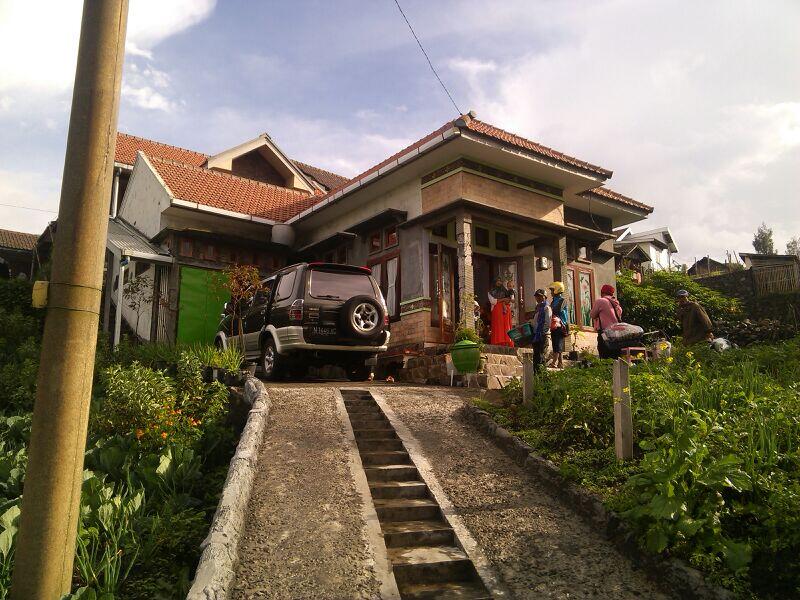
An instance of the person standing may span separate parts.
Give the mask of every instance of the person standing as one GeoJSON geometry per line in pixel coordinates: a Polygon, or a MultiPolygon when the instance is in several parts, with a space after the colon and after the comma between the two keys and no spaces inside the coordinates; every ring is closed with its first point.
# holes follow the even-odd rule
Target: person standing
{"type": "Polygon", "coordinates": [[[549,366],[556,368],[563,369],[563,363],[564,341],[569,331],[568,315],[566,307],[566,301],[563,295],[565,289],[563,283],[559,281],[555,281],[549,287],[551,294],[551,298],[550,306],[552,314],[550,329],[552,348],[552,354],[549,366]]]}
{"type": "Polygon", "coordinates": [[[602,334],[605,329],[621,321],[622,315],[622,308],[615,296],[615,290],[613,286],[607,284],[602,286],[601,291],[601,297],[595,300],[590,312],[590,316],[593,320],[595,328],[598,333],[598,340],[597,345],[600,358],[618,358],[620,353],[609,348],[603,339],[602,334]]]}
{"type": "Polygon", "coordinates": [[[502,278],[496,278],[494,287],[489,291],[488,296],[492,308],[491,313],[491,320],[490,343],[494,345],[513,346],[513,344],[507,333],[512,328],[510,300],[508,290],[503,285],[502,278]]]}
{"type": "Polygon", "coordinates": [[[705,340],[710,342],[713,338],[712,325],[711,321],[703,307],[695,301],[689,300],[689,292],[685,290],[680,290],[676,293],[677,311],[677,316],[682,328],[682,340],[685,345],[692,345],[705,340]]]}
{"type": "Polygon", "coordinates": [[[552,316],[552,311],[546,300],[546,292],[542,289],[537,289],[534,294],[536,305],[533,317],[531,321],[533,336],[533,359],[534,369],[538,371],[542,367],[549,336],[550,338],[550,327],[552,316]]]}

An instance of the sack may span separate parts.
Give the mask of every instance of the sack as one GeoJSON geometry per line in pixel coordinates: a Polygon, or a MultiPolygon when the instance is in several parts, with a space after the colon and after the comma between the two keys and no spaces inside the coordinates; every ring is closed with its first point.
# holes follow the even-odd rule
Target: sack
{"type": "Polygon", "coordinates": [[[642,328],[638,326],[621,322],[610,326],[603,330],[602,335],[603,340],[610,349],[619,349],[636,345],[641,345],[644,332],[642,328]]]}
{"type": "Polygon", "coordinates": [[[560,318],[559,317],[555,315],[551,317],[550,330],[551,331],[555,331],[563,328],[564,326],[560,318]]]}

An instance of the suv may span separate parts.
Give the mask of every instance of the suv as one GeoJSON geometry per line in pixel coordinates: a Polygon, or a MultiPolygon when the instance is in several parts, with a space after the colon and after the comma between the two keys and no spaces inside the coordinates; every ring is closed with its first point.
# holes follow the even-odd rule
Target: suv
{"type": "Polygon", "coordinates": [[[296,264],[282,269],[262,282],[262,289],[242,311],[243,334],[240,339],[237,319],[232,318],[228,304],[215,339],[217,347],[238,346],[243,337],[245,359],[257,360],[266,379],[275,380],[285,375],[297,374],[311,365],[336,364],[342,366],[352,381],[369,379],[378,352],[386,351],[389,338],[387,308],[382,294],[369,268],[346,265],[313,262],[296,264]]]}

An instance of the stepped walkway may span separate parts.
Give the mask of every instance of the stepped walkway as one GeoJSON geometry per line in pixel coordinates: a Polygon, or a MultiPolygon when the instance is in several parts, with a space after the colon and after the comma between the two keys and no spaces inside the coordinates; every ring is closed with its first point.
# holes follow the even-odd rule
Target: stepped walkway
{"type": "Polygon", "coordinates": [[[377,385],[359,386],[344,382],[340,385],[325,383],[270,384],[271,409],[248,510],[246,530],[241,541],[233,598],[323,598],[328,599],[453,598],[664,599],[669,598],[604,540],[469,425],[457,418],[458,407],[473,390],[445,388],[377,385]]]}

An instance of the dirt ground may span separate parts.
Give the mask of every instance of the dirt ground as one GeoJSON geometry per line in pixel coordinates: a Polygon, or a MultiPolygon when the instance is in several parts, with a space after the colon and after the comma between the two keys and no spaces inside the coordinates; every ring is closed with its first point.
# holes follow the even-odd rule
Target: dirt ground
{"type": "Polygon", "coordinates": [[[454,416],[464,398],[476,392],[449,388],[381,386],[376,392],[382,394],[390,406],[417,439],[439,482],[469,531],[500,577],[517,599],[579,599],[598,598],[631,599],[635,598],[664,599],[672,597],[665,594],[600,535],[591,529],[576,515],[547,493],[546,489],[474,428],[454,416]]]}
{"type": "Polygon", "coordinates": [[[336,411],[333,386],[287,386],[269,389],[272,405],[248,512],[247,527],[240,546],[240,557],[233,598],[295,599],[299,598],[356,599],[379,597],[379,585],[371,564],[372,556],[365,539],[361,497],[354,486],[349,466],[349,456],[342,426],[336,411]]]}

